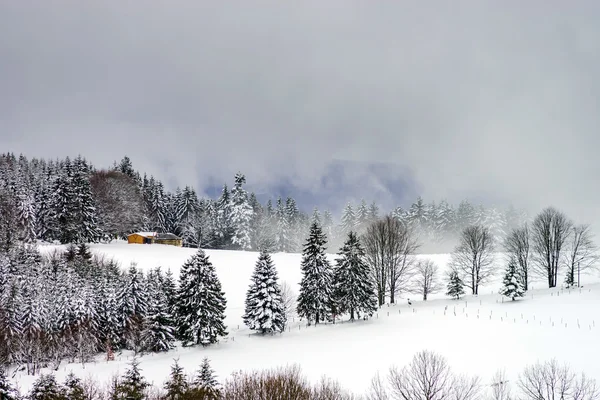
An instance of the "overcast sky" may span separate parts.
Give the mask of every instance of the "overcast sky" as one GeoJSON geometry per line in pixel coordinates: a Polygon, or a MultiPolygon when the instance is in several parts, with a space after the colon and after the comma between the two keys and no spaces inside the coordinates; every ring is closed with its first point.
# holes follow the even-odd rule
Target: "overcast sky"
{"type": "MultiPolygon", "coordinates": [[[[551,204],[564,208],[575,218],[600,218],[599,124],[600,120],[600,7],[597,2],[533,1],[307,1],[62,1],[0,1],[0,150],[53,158],[81,153],[97,165],[106,165],[128,153],[136,167],[179,185],[229,181],[241,169],[254,184],[267,185],[289,178],[303,189],[318,191],[322,173],[334,159],[390,163],[409,170],[425,198],[438,200],[477,196],[506,200],[534,209],[551,204]]],[[[349,174],[345,178],[366,188],[367,177],[349,174]]]]}

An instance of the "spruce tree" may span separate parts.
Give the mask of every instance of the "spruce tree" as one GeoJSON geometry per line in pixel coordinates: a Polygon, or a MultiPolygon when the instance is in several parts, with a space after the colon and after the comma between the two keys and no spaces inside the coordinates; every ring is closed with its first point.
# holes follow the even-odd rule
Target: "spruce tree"
{"type": "Polygon", "coordinates": [[[12,387],[4,370],[4,369],[0,368],[0,399],[5,400],[17,400],[18,396],[16,389],[12,387]]]}
{"type": "Polygon", "coordinates": [[[126,372],[124,376],[117,384],[113,395],[113,399],[120,400],[142,400],[146,398],[146,390],[150,385],[141,374],[141,371],[139,367],[139,362],[135,357],[131,363],[131,367],[126,372]]]}
{"type": "Polygon", "coordinates": [[[77,377],[71,372],[65,379],[64,387],[63,391],[65,399],[72,400],[86,400],[89,398],[86,395],[81,379],[77,377]]]}
{"type": "Polygon", "coordinates": [[[248,195],[242,185],[246,183],[246,179],[243,174],[239,173],[235,175],[235,185],[231,192],[231,222],[233,229],[232,243],[243,250],[251,250],[251,224],[253,216],[253,209],[249,202],[248,195]]]}
{"type": "Polygon", "coordinates": [[[199,344],[206,346],[217,342],[219,337],[228,335],[224,324],[226,304],[225,294],[221,289],[221,284],[216,274],[215,268],[203,250],[199,249],[181,268],[177,305],[177,322],[179,338],[184,346],[199,344]]]}
{"type": "Polygon", "coordinates": [[[175,335],[175,322],[166,295],[163,291],[161,273],[159,268],[152,277],[149,277],[149,297],[147,313],[143,323],[143,329],[141,335],[142,347],[145,351],[156,352],[168,351],[174,347],[175,335]]]}
{"type": "Polygon", "coordinates": [[[243,316],[244,323],[252,330],[256,330],[263,334],[283,331],[285,326],[286,320],[281,298],[281,289],[278,283],[278,278],[276,270],[270,255],[263,251],[260,254],[251,279],[251,283],[246,295],[245,306],[245,312],[243,316]]]}
{"type": "Polygon", "coordinates": [[[355,319],[355,313],[362,313],[370,317],[377,309],[378,302],[376,294],[375,283],[372,278],[368,264],[366,263],[364,250],[356,234],[352,230],[348,235],[347,239],[340,251],[336,260],[336,267],[334,271],[334,295],[337,312],[340,313],[349,312],[351,321],[355,319]]]}
{"type": "Polygon", "coordinates": [[[457,271],[451,271],[449,275],[449,280],[447,288],[447,295],[457,299],[459,299],[461,295],[464,295],[464,284],[457,271]]]}
{"type": "Polygon", "coordinates": [[[96,207],[95,206],[89,178],[89,167],[84,159],[79,157],[74,161],[73,168],[73,173],[71,182],[72,188],[71,188],[74,199],[73,209],[74,208],[73,222],[75,225],[75,229],[73,241],[78,243],[93,242],[99,241],[102,235],[99,230],[96,207]]]}
{"type": "Polygon", "coordinates": [[[63,394],[64,390],[57,382],[55,376],[52,374],[41,374],[38,379],[34,382],[32,387],[29,393],[28,399],[33,400],[66,400],[63,394]]]}
{"type": "Polygon", "coordinates": [[[516,263],[512,259],[508,264],[505,275],[503,281],[503,285],[499,292],[502,295],[510,298],[514,301],[518,297],[522,297],[526,294],[522,284],[521,279],[519,279],[518,269],[516,263]]]}
{"type": "Polygon", "coordinates": [[[216,378],[214,371],[210,365],[209,359],[205,357],[202,362],[200,369],[196,374],[193,380],[192,385],[195,389],[198,389],[201,393],[205,394],[209,398],[218,398],[220,391],[220,386],[216,378]]]}
{"type": "Polygon", "coordinates": [[[137,269],[136,265],[132,263],[125,278],[124,285],[119,293],[117,301],[119,305],[120,311],[119,319],[123,322],[123,345],[127,348],[138,352],[141,342],[141,334],[143,321],[147,314],[148,306],[148,297],[143,276],[137,269]]]}
{"type": "Polygon", "coordinates": [[[341,227],[342,231],[345,235],[354,230],[357,224],[356,217],[351,204],[349,202],[344,209],[342,214],[341,223],[341,227]]]}
{"type": "Polygon", "coordinates": [[[189,386],[185,376],[183,368],[179,364],[177,359],[175,358],[174,363],[171,367],[171,371],[170,376],[168,380],[164,385],[164,389],[167,391],[166,395],[166,399],[171,400],[176,400],[184,398],[183,396],[188,392],[189,386]]]}
{"type": "Polygon", "coordinates": [[[286,252],[290,251],[291,247],[291,228],[289,224],[289,220],[287,212],[284,204],[280,196],[277,201],[277,206],[275,211],[276,229],[276,234],[277,250],[280,252],[286,252]]]}
{"type": "Polygon", "coordinates": [[[319,224],[313,222],[310,228],[309,236],[304,246],[301,264],[302,277],[298,299],[297,312],[301,318],[306,318],[309,324],[314,321],[316,324],[324,320],[330,314],[332,307],[333,273],[325,252],[325,247],[327,240],[319,224]]]}

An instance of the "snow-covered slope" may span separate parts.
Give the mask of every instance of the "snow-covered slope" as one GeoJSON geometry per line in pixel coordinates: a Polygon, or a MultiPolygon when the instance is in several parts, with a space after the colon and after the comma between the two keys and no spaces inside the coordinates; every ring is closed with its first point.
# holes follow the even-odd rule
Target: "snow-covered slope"
{"type": "MultiPolygon", "coordinates": [[[[406,296],[396,305],[384,306],[375,318],[365,321],[308,327],[295,320],[283,335],[262,337],[250,334],[241,321],[246,290],[258,253],[214,250],[208,253],[216,268],[228,301],[227,320],[230,336],[213,347],[177,349],[168,353],[144,356],[141,361],[143,372],[150,380],[160,385],[175,357],[189,373],[196,369],[204,356],[209,357],[220,378],[224,379],[233,371],[275,367],[298,362],[308,377],[315,380],[325,375],[340,381],[344,387],[360,393],[364,392],[377,370],[385,373],[391,365],[403,365],[409,362],[415,352],[426,349],[436,351],[445,356],[455,371],[479,375],[487,383],[497,369],[506,369],[508,379],[513,380],[526,364],[553,358],[569,363],[573,368],[600,379],[600,326],[600,284],[597,276],[585,276],[585,288],[575,290],[539,289],[528,292],[527,297],[515,302],[504,302],[497,293],[502,275],[481,290],[478,297],[467,296],[459,301],[449,300],[441,293],[426,302],[416,301],[417,295],[412,296],[412,306],[407,305],[406,296]]],[[[133,261],[144,271],[158,266],[171,269],[177,277],[180,267],[196,250],[159,245],[129,245],[124,242],[105,245],[92,245],[93,252],[118,259],[125,268],[133,261]]],[[[126,369],[131,356],[125,352],[112,362],[101,361],[84,366],[63,364],[57,374],[60,380],[71,370],[83,377],[91,375],[102,381],[126,369]]],[[[286,281],[298,292],[300,254],[274,254],[273,258],[281,281],[286,281]]],[[[19,374],[18,380],[22,389],[28,388],[34,378],[19,374]]],[[[436,255],[430,257],[444,269],[450,255],[436,255]]]]}

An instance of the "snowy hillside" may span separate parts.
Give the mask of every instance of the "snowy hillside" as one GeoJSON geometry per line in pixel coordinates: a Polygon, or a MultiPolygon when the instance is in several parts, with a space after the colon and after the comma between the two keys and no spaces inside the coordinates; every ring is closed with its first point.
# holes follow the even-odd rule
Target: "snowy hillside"
{"type": "MultiPolygon", "coordinates": [[[[141,359],[141,368],[149,380],[160,386],[175,357],[186,370],[195,370],[204,356],[209,357],[219,377],[224,380],[232,371],[266,368],[298,363],[308,377],[315,380],[325,375],[338,380],[345,387],[357,393],[364,393],[377,370],[385,374],[391,365],[406,365],[417,351],[427,349],[442,353],[456,372],[478,374],[487,384],[497,369],[506,369],[509,380],[513,380],[525,365],[554,358],[567,363],[576,371],[583,371],[600,380],[600,348],[597,344],[600,333],[600,288],[598,276],[586,276],[583,280],[585,287],[577,290],[537,289],[529,291],[525,298],[515,302],[503,302],[497,293],[501,280],[500,273],[494,282],[481,288],[479,297],[466,296],[457,302],[439,293],[427,302],[417,301],[418,295],[404,294],[398,305],[384,306],[372,320],[307,327],[294,320],[283,335],[261,337],[250,333],[242,324],[244,298],[258,253],[208,250],[207,254],[216,268],[228,301],[226,321],[230,335],[220,343],[205,349],[200,347],[174,350],[168,353],[147,355],[141,359]],[[412,306],[407,305],[406,296],[412,299],[412,306]]],[[[180,267],[196,250],[159,245],[131,245],[120,243],[91,245],[93,252],[118,259],[125,268],[133,261],[144,271],[158,266],[171,269],[177,278],[180,267]]],[[[95,364],[79,365],[62,365],[56,376],[61,379],[71,370],[83,377],[90,375],[105,380],[124,371],[129,360],[129,352],[124,352],[112,362],[99,361],[95,364]]],[[[277,253],[272,256],[282,282],[288,282],[297,294],[300,278],[300,254],[277,253]]],[[[22,389],[27,389],[35,377],[18,375],[16,379],[22,389]]],[[[444,271],[449,255],[430,256],[444,271]]],[[[42,251],[50,251],[54,246],[42,246],[42,251]]],[[[534,287],[543,287],[541,283],[534,283],[534,287]]]]}

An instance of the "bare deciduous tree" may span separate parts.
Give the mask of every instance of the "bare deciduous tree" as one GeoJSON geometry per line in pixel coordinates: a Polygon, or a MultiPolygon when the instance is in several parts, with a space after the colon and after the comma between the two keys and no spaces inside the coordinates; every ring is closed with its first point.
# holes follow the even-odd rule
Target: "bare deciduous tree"
{"type": "Polygon", "coordinates": [[[511,392],[510,387],[506,378],[505,370],[498,370],[494,376],[493,381],[491,385],[491,400],[511,400],[511,392]]]}
{"type": "Polygon", "coordinates": [[[428,299],[428,295],[437,292],[444,287],[438,282],[438,266],[431,259],[424,259],[418,261],[415,266],[415,278],[412,283],[412,292],[422,294],[424,302],[428,299]]]}
{"type": "Polygon", "coordinates": [[[600,392],[595,380],[587,378],[583,373],[579,379],[566,365],[559,365],[555,359],[544,363],[538,363],[534,365],[526,367],[519,378],[518,385],[522,392],[524,399],[539,400],[552,400],[556,399],[571,400],[596,400],[600,399],[600,392]]]}
{"type": "Polygon", "coordinates": [[[531,247],[534,264],[534,271],[539,275],[547,278],[549,288],[556,287],[557,283],[557,277],[565,244],[571,233],[572,223],[563,213],[552,207],[548,207],[538,214],[532,223],[531,232],[531,247]]]}
{"type": "Polygon", "coordinates": [[[462,274],[465,283],[469,282],[473,294],[478,294],[478,289],[480,285],[486,283],[494,274],[493,264],[494,260],[494,240],[490,231],[488,228],[480,225],[474,225],[466,227],[462,232],[459,243],[451,257],[450,266],[462,274]]]}
{"type": "Polygon", "coordinates": [[[284,312],[286,319],[286,325],[296,314],[296,296],[291,287],[287,281],[283,281],[280,286],[281,292],[281,300],[284,312]]]}
{"type": "Polygon", "coordinates": [[[405,400],[473,400],[478,398],[481,391],[481,386],[477,377],[456,376],[452,374],[445,358],[435,353],[428,351],[423,351],[416,354],[410,364],[400,371],[394,367],[390,368],[389,383],[393,394],[393,398],[405,400]]]}
{"type": "Polygon", "coordinates": [[[597,264],[599,260],[598,249],[593,239],[593,235],[589,225],[578,225],[573,227],[571,237],[568,243],[568,247],[566,256],[567,274],[566,283],[569,287],[575,285],[580,286],[580,273],[593,268],[597,268],[597,264]]]}
{"type": "Polygon", "coordinates": [[[99,171],[92,174],[90,181],[98,209],[99,221],[102,230],[111,234],[123,237],[134,230],[139,228],[142,223],[144,208],[143,198],[137,184],[134,179],[123,173],[115,171],[99,171]]]}
{"type": "Polygon", "coordinates": [[[389,396],[387,392],[386,386],[378,372],[371,380],[371,385],[369,391],[366,396],[366,400],[388,400],[389,396]]]}
{"type": "Polygon", "coordinates": [[[524,226],[512,230],[506,237],[504,243],[504,249],[509,259],[508,261],[515,261],[519,268],[519,274],[522,280],[523,286],[527,291],[529,287],[529,268],[530,249],[529,228],[527,224],[522,225],[524,226]]]}
{"type": "Polygon", "coordinates": [[[385,295],[389,295],[390,303],[395,303],[395,295],[406,289],[414,267],[414,255],[419,245],[412,230],[393,217],[389,215],[369,225],[363,239],[367,261],[372,269],[374,277],[377,283],[378,299],[380,307],[385,303],[385,295]]]}

